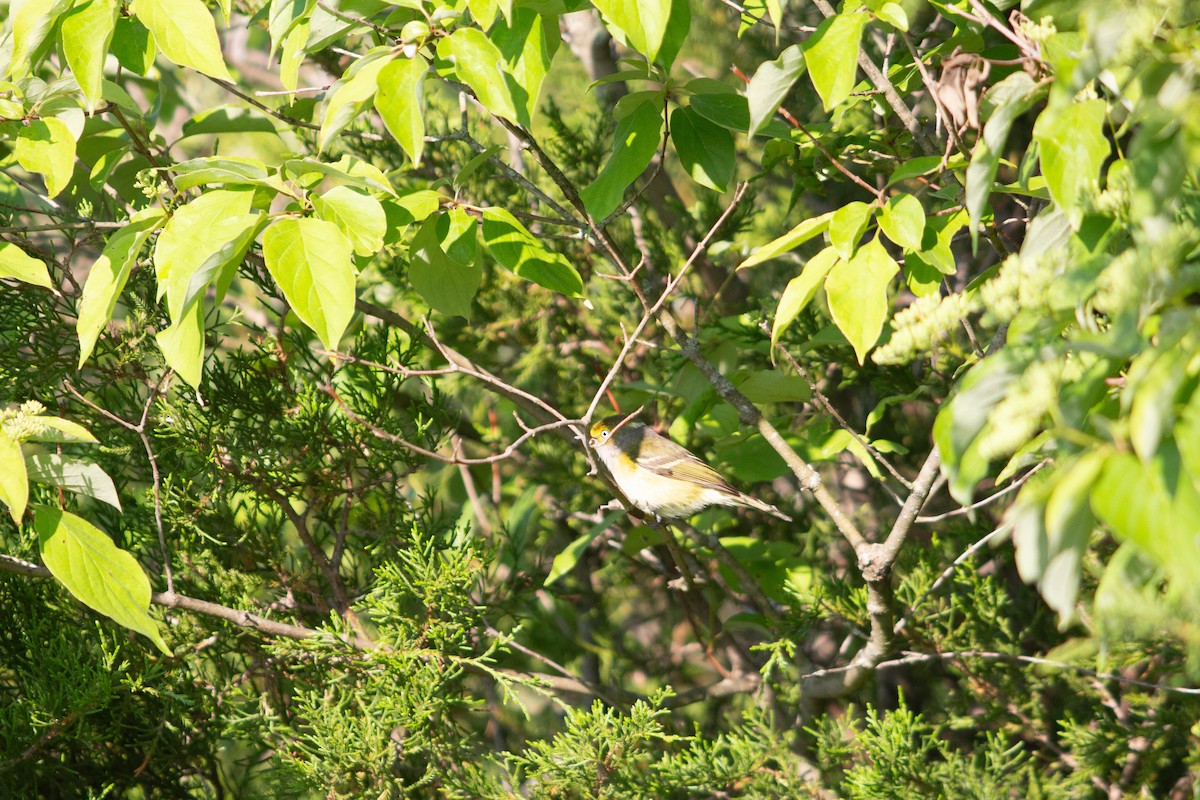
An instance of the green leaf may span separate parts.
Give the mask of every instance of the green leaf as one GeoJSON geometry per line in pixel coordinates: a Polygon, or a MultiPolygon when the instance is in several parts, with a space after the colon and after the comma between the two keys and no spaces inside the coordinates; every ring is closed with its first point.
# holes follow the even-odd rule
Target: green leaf
{"type": "Polygon", "coordinates": [[[289,91],[295,91],[299,84],[299,69],[306,53],[306,45],[311,32],[310,20],[304,19],[291,30],[284,39],[279,62],[279,77],[281,85],[289,91]]]}
{"type": "Polygon", "coordinates": [[[779,106],[806,69],[805,58],[800,45],[792,45],[784,50],[776,60],[762,63],[750,81],[746,91],[749,111],[749,135],[756,135],[771,120],[779,106]]]}
{"type": "Polygon", "coordinates": [[[270,176],[260,160],[244,157],[215,156],[198,158],[171,165],[170,170],[177,175],[174,179],[175,187],[180,191],[207,184],[229,184],[264,185],[270,176]]]}
{"type": "Polygon", "coordinates": [[[426,189],[407,191],[394,199],[385,198],[383,205],[388,222],[388,226],[385,237],[389,243],[393,241],[392,237],[402,228],[425,219],[440,208],[440,196],[437,192],[426,189]]]}
{"type": "Polygon", "coordinates": [[[1126,384],[1122,394],[1123,407],[1128,410],[1129,438],[1135,452],[1143,462],[1151,461],[1164,434],[1172,430],[1175,424],[1175,400],[1180,387],[1187,379],[1187,363],[1193,354],[1187,347],[1170,347],[1162,351],[1152,350],[1140,355],[1134,360],[1126,374],[1126,384]]]}
{"type": "Polygon", "coordinates": [[[55,443],[97,443],[98,441],[86,428],[79,424],[56,416],[39,415],[32,418],[45,426],[45,430],[28,437],[27,441],[55,443]]]}
{"type": "Polygon", "coordinates": [[[949,490],[954,499],[965,506],[971,504],[976,485],[987,473],[989,462],[978,454],[977,442],[987,425],[990,412],[1008,393],[1011,386],[1020,374],[1020,367],[1010,349],[1002,348],[974,366],[959,381],[953,396],[940,408],[932,431],[943,462],[943,471],[950,477],[949,490]]]}
{"type": "Polygon", "coordinates": [[[831,111],[848,97],[854,86],[862,31],[870,18],[867,14],[856,11],[846,11],[824,20],[813,34],[806,40],[804,54],[811,80],[823,103],[824,108],[827,112],[831,111]]]}
{"type": "Polygon", "coordinates": [[[188,385],[198,389],[202,381],[204,353],[204,304],[199,302],[193,304],[166,328],[155,335],[155,339],[167,365],[177,373],[188,385]]]}
{"type": "Polygon", "coordinates": [[[438,42],[437,52],[439,57],[453,63],[457,77],[470,88],[482,105],[491,113],[516,123],[527,125],[528,119],[526,113],[518,113],[513,93],[514,80],[504,69],[505,60],[497,47],[483,32],[473,28],[460,28],[438,42]]]}
{"type": "Polygon", "coordinates": [[[0,499],[8,508],[13,520],[19,527],[27,505],[29,489],[25,463],[19,443],[0,426],[0,499]]]}
{"type": "Polygon", "coordinates": [[[110,476],[97,464],[55,454],[36,454],[28,457],[26,463],[29,479],[35,482],[59,487],[65,490],[89,496],[108,504],[120,511],[121,507],[118,493],[110,476]]]}
{"type": "Polygon", "coordinates": [[[165,221],[163,211],[154,209],[135,216],[130,223],[110,237],[101,254],[89,271],[80,302],[76,327],[80,343],[79,368],[83,366],[92,352],[100,332],[112,318],[117,300],[127,281],[136,258],[149,235],[165,221]]]}
{"type": "Polygon", "coordinates": [[[876,237],[865,245],[848,261],[839,261],[831,270],[824,284],[831,314],[837,326],[854,348],[859,364],[864,363],[867,354],[877,341],[889,312],[888,285],[900,268],[876,237]]]}
{"type": "Polygon", "coordinates": [[[61,38],[63,54],[85,98],[87,111],[93,110],[101,101],[104,75],[104,64],[111,45],[116,25],[118,0],[87,0],[76,5],[61,21],[61,38]]]}
{"type": "Polygon", "coordinates": [[[1045,515],[1046,547],[1048,558],[1040,574],[1039,588],[1044,599],[1058,613],[1063,625],[1073,617],[1081,575],[1082,560],[1097,522],[1089,506],[1089,493],[1104,463],[1104,452],[1097,451],[1089,453],[1064,470],[1060,468],[1060,475],[1054,484],[1046,504],[1045,515]]]}
{"type": "Polygon", "coordinates": [[[1110,151],[1110,145],[1104,134],[1107,106],[1105,100],[1094,99],[1062,106],[1047,108],[1038,118],[1034,126],[1034,137],[1038,144],[1042,169],[1051,195],[1076,225],[1083,218],[1083,193],[1098,186],[1100,170],[1110,151]]]}
{"type": "Polygon", "coordinates": [[[379,201],[363,190],[345,186],[337,186],[322,194],[312,196],[313,207],[319,218],[335,223],[350,240],[355,253],[360,256],[373,256],[382,249],[387,222],[385,213],[379,201]]]}
{"type": "Polygon", "coordinates": [[[630,47],[646,56],[647,60],[652,63],[657,59],[671,15],[671,0],[595,0],[594,4],[601,13],[604,21],[617,38],[626,41],[630,47]]]}
{"type": "Polygon", "coordinates": [[[253,107],[242,107],[229,105],[212,108],[194,115],[182,125],[182,138],[187,136],[233,133],[259,133],[278,134],[275,126],[266,114],[253,107]]]}
{"type": "Polygon", "coordinates": [[[355,287],[351,242],[334,224],[323,220],[286,218],[272,224],[263,235],[263,252],[267,268],[278,284],[288,302],[303,322],[315,331],[327,349],[334,350],[354,313],[355,287]]]}
{"type": "Polygon", "coordinates": [[[23,282],[57,291],[52,281],[45,263],[30,256],[17,245],[6,242],[0,245],[0,279],[12,278],[23,282]]]}
{"type": "Polygon", "coordinates": [[[829,238],[832,245],[842,258],[847,260],[851,258],[864,234],[875,208],[861,201],[853,201],[833,211],[829,224],[829,238]]]}
{"type": "Polygon", "coordinates": [[[254,191],[249,188],[212,190],[176,209],[159,236],[154,249],[154,261],[158,283],[158,298],[166,297],[171,321],[178,323],[204,293],[216,277],[240,263],[266,216],[261,212],[250,212],[254,191]]]}
{"type": "Polygon", "coordinates": [[[1107,458],[1099,480],[1092,487],[1091,506],[1096,515],[1122,540],[1132,542],[1175,580],[1186,586],[1195,586],[1200,579],[1200,560],[1197,556],[1195,538],[1196,520],[1200,518],[1200,498],[1193,477],[1183,467],[1179,452],[1171,441],[1166,441],[1149,462],[1144,463],[1131,453],[1116,453],[1107,458]]]}
{"type": "Polygon", "coordinates": [[[745,378],[736,382],[739,391],[754,403],[758,404],[788,402],[803,402],[811,398],[811,388],[801,376],[785,374],[777,370],[759,370],[751,373],[745,378]]]}
{"type": "Polygon", "coordinates": [[[672,113],[670,119],[670,135],[683,168],[697,183],[723,193],[735,172],[735,153],[733,136],[727,130],[702,117],[689,107],[678,107],[672,113]]]}
{"type": "MultiPolygon", "coordinates": [[[[470,223],[471,257],[461,261],[450,257],[442,245],[443,239],[450,243],[450,250],[456,250],[455,243],[467,237],[467,231],[454,224],[454,220],[448,215],[428,216],[412,240],[409,253],[409,278],[414,288],[433,309],[448,315],[470,318],[472,300],[482,282],[483,273],[473,259],[475,221],[465,214],[470,223]]],[[[461,250],[467,250],[467,245],[460,245],[461,250]]]]}
{"type": "Polygon", "coordinates": [[[772,332],[772,345],[774,345],[799,314],[806,308],[827,275],[839,261],[838,253],[831,247],[827,247],[807,262],[799,275],[792,279],[785,288],[776,311],[772,332]]]}
{"type": "Polygon", "coordinates": [[[795,248],[828,230],[834,212],[827,213],[805,220],[783,235],[765,245],[756,249],[753,254],[741,263],[737,269],[752,267],[774,258],[795,248]]]}
{"type": "Polygon", "coordinates": [[[49,36],[59,17],[71,7],[71,0],[27,0],[19,5],[14,3],[8,10],[13,14],[9,21],[12,44],[11,56],[8,67],[9,73],[14,79],[23,77],[30,74],[31,68],[45,52],[43,45],[47,44],[49,36]]]}
{"type": "Polygon", "coordinates": [[[118,15],[111,46],[113,54],[123,68],[142,76],[146,76],[154,62],[157,50],[150,31],[133,16],[118,15]]]}
{"type": "Polygon", "coordinates": [[[377,78],[377,92],[374,98],[374,105],[387,128],[413,162],[414,168],[419,166],[424,146],[425,126],[424,115],[425,109],[423,85],[428,70],[423,58],[415,57],[411,59],[397,59],[389,62],[379,72],[377,78]]]}
{"type": "Polygon", "coordinates": [[[622,516],[622,512],[611,512],[573,541],[553,559],[550,572],[542,585],[547,588],[573,569],[592,542],[601,534],[615,523],[622,516]]]}
{"type": "Polygon", "coordinates": [[[513,99],[524,110],[526,120],[531,119],[538,103],[542,84],[561,41],[557,18],[552,15],[541,15],[528,8],[520,7],[509,15],[511,23],[502,19],[489,34],[489,38],[497,47],[509,67],[509,72],[514,80],[513,99]]]}
{"type": "Polygon", "coordinates": [[[941,168],[942,162],[941,156],[922,156],[907,160],[898,166],[888,179],[887,186],[889,187],[897,183],[937,171],[941,168]]]}
{"type": "Polygon", "coordinates": [[[507,210],[496,207],[484,209],[482,229],[484,243],[493,257],[501,264],[521,277],[554,291],[573,297],[582,297],[583,282],[578,272],[563,255],[546,247],[535,237],[507,210]]]}
{"type": "Polygon", "coordinates": [[[909,31],[909,21],[907,13],[900,4],[893,2],[884,2],[880,4],[872,4],[872,6],[879,5],[873,10],[877,18],[889,24],[893,27],[900,31],[905,32],[909,31]]]}
{"type": "Polygon", "coordinates": [[[267,59],[272,59],[280,49],[285,39],[305,20],[310,16],[318,0],[271,0],[268,15],[268,29],[271,40],[271,44],[267,59]]]}
{"type": "Polygon", "coordinates": [[[371,106],[377,91],[379,74],[392,58],[392,47],[377,47],[353,62],[346,70],[341,79],[332,86],[328,94],[318,138],[319,149],[324,150],[330,141],[371,106]]]}
{"type": "Polygon", "coordinates": [[[984,126],[982,133],[972,155],[965,177],[965,197],[973,237],[977,237],[977,230],[992,189],[999,163],[1013,122],[1030,108],[1046,91],[1045,85],[1036,84],[1025,71],[1017,71],[990,88],[986,94],[987,102],[994,105],[994,110],[984,126]]]}
{"type": "Polygon", "coordinates": [[[880,209],[878,220],[879,227],[888,238],[896,244],[909,251],[919,251],[922,247],[925,224],[925,213],[922,204],[915,196],[907,194],[893,195],[886,205],[880,209]]]}
{"type": "Polygon", "coordinates": [[[233,79],[225,65],[213,16],[202,0],[136,0],[132,11],[152,34],[158,49],[168,59],[179,66],[190,67],[215,79],[232,83],[233,79]]]}
{"type": "Polygon", "coordinates": [[[48,507],[40,507],[35,511],[34,526],[38,533],[43,563],[73,596],[94,610],[109,617],[119,624],[147,637],[165,654],[173,655],[161,636],[157,623],[148,615],[151,593],[149,581],[135,558],[127,552],[116,547],[108,536],[89,522],[73,514],[48,507]]]}
{"type": "Polygon", "coordinates": [[[747,98],[726,84],[710,79],[697,79],[689,82],[688,87],[697,86],[688,107],[694,110],[701,116],[729,130],[744,132],[748,130],[750,117],[747,98]]]}
{"type": "Polygon", "coordinates": [[[32,120],[18,129],[15,153],[18,162],[24,169],[41,174],[45,182],[47,195],[53,197],[60,193],[70,182],[74,172],[76,141],[66,123],[55,117],[46,117],[42,119],[32,120]]]}
{"type": "Polygon", "coordinates": [[[628,186],[648,167],[661,142],[662,119],[659,108],[648,101],[638,107],[618,123],[614,138],[614,148],[597,178],[580,192],[587,211],[598,220],[606,217],[620,206],[623,195],[628,186]]]}

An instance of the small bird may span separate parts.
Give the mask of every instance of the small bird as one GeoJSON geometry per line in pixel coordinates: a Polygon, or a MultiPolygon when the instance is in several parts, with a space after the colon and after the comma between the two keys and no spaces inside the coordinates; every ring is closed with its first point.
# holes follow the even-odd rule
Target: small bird
{"type": "Polygon", "coordinates": [[[756,509],[789,522],[793,519],[771,505],[738,491],[715,470],[685,448],[662,436],[635,417],[637,411],[626,416],[614,415],[595,422],[590,429],[589,446],[596,451],[626,498],[638,509],[659,519],[681,519],[689,517],[712,505],[735,506],[756,509]]]}

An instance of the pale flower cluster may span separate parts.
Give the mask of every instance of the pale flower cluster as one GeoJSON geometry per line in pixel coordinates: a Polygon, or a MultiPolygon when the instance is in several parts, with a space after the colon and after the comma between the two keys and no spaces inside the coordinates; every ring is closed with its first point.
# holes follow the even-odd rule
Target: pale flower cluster
{"type": "Polygon", "coordinates": [[[940,342],[946,339],[976,307],[976,303],[966,295],[956,293],[944,297],[934,294],[918,298],[907,307],[896,314],[893,322],[894,330],[889,341],[874,352],[873,359],[878,364],[903,364],[932,349],[940,342]]]}
{"type": "Polygon", "coordinates": [[[978,441],[978,452],[981,458],[989,461],[1012,453],[1031,440],[1041,427],[1046,416],[1055,406],[1064,375],[1064,361],[1060,359],[1032,363],[1020,377],[1011,384],[1006,395],[988,414],[988,423],[978,441]]]}
{"type": "Polygon", "coordinates": [[[42,433],[48,428],[45,422],[37,418],[45,411],[45,407],[38,401],[30,400],[15,408],[0,410],[0,427],[7,436],[17,441],[22,441],[42,433]]]}

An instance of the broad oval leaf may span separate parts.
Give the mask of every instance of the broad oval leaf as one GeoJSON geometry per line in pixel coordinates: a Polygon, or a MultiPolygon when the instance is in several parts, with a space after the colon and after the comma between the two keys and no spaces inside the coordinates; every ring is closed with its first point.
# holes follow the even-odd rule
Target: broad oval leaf
{"type": "Polygon", "coordinates": [[[34,528],[38,532],[42,562],[70,593],[87,606],[129,629],[146,636],[165,654],[171,655],[171,651],[162,637],[157,624],[148,614],[151,592],[149,580],[135,558],[129,553],[117,547],[107,535],[86,520],[71,513],[47,507],[40,507],[34,513],[34,528]]]}
{"type": "Polygon", "coordinates": [[[852,201],[832,212],[829,225],[829,238],[832,245],[843,259],[851,259],[866,230],[874,209],[872,205],[859,201],[852,201]]]}
{"type": "Polygon", "coordinates": [[[670,136],[683,167],[697,183],[723,193],[734,176],[736,162],[733,136],[729,131],[702,117],[689,107],[678,107],[672,113],[670,119],[670,136]]]}
{"type": "Polygon", "coordinates": [[[574,297],[581,296],[583,285],[582,279],[576,269],[559,253],[546,247],[505,209],[492,207],[484,210],[482,229],[484,243],[492,255],[498,262],[518,275],[549,289],[574,297]]]}
{"type": "Polygon", "coordinates": [[[793,249],[828,230],[834,212],[827,212],[816,217],[810,218],[801,222],[785,234],[755,250],[753,254],[742,262],[737,269],[752,267],[774,258],[793,249]]]}
{"type": "Polygon", "coordinates": [[[175,320],[165,329],[155,334],[155,339],[167,365],[177,373],[189,386],[199,389],[202,379],[204,352],[204,303],[194,303],[179,319],[175,320]]]}
{"type": "Polygon", "coordinates": [[[504,68],[504,59],[499,50],[482,31],[472,28],[460,28],[439,42],[437,50],[439,56],[453,63],[457,77],[470,88],[482,105],[491,113],[519,124],[527,124],[527,115],[518,112],[511,87],[516,83],[504,68]]]}
{"type": "Polygon", "coordinates": [[[24,169],[42,174],[48,196],[53,197],[60,193],[70,182],[74,172],[76,148],[76,141],[67,123],[55,117],[47,117],[40,119],[32,120],[18,129],[17,138],[14,150],[18,162],[24,169]]]}
{"type": "Polygon", "coordinates": [[[661,142],[662,119],[659,108],[654,103],[644,102],[618,123],[614,139],[614,148],[597,178],[579,193],[589,213],[598,219],[606,217],[618,208],[626,189],[648,167],[661,142]]]}
{"type": "Polygon", "coordinates": [[[0,279],[12,278],[30,284],[57,291],[52,281],[45,263],[29,255],[17,245],[6,242],[0,245],[0,279]]]}
{"type": "MultiPolygon", "coordinates": [[[[470,318],[471,302],[482,281],[482,271],[474,261],[472,249],[469,259],[452,259],[443,247],[439,226],[446,227],[446,239],[451,249],[456,249],[453,242],[466,236],[465,231],[451,232],[451,219],[446,215],[428,217],[413,238],[409,253],[410,268],[409,277],[414,288],[432,308],[446,314],[470,318]]],[[[474,221],[472,218],[470,235],[473,249],[474,239],[474,221]]],[[[459,249],[466,250],[465,243],[459,249]]]]}
{"type": "Polygon", "coordinates": [[[213,78],[232,83],[233,79],[224,62],[213,16],[202,0],[137,0],[132,11],[151,33],[158,48],[166,58],[178,65],[192,68],[213,78]]]}
{"type": "Polygon", "coordinates": [[[785,288],[777,308],[772,330],[772,345],[776,343],[784,332],[809,303],[829,272],[838,263],[839,257],[836,251],[831,247],[827,247],[807,262],[799,275],[792,279],[785,288]]]}
{"type": "Polygon", "coordinates": [[[1083,216],[1083,192],[1097,185],[1101,168],[1110,151],[1110,145],[1104,133],[1104,127],[1107,115],[1107,103],[1100,99],[1094,99],[1059,107],[1052,106],[1041,114],[1034,126],[1034,138],[1038,143],[1042,170],[1052,197],[1076,225],[1083,216]]]}
{"type": "Polygon", "coordinates": [[[763,63],[759,66],[746,89],[746,94],[749,111],[749,134],[753,135],[759,132],[772,118],[782,101],[806,69],[806,62],[800,45],[792,45],[784,50],[776,60],[763,63]]]}
{"type": "Polygon", "coordinates": [[[818,27],[816,32],[806,40],[804,54],[811,80],[821,98],[825,111],[831,111],[848,97],[855,83],[861,35],[870,16],[856,11],[845,11],[823,21],[818,27]]]}
{"type": "Polygon", "coordinates": [[[887,204],[880,209],[878,220],[879,227],[890,240],[906,250],[919,251],[922,247],[925,224],[925,213],[922,204],[915,196],[908,194],[900,194],[890,198],[887,204]]]}
{"type": "Polygon", "coordinates": [[[89,271],[80,302],[76,326],[80,344],[79,367],[84,364],[92,352],[100,331],[111,320],[117,300],[127,281],[133,265],[147,238],[164,220],[163,212],[156,209],[136,215],[130,223],[110,237],[101,254],[89,271]]]}
{"type": "Polygon", "coordinates": [[[346,186],[335,186],[322,195],[313,195],[312,204],[319,218],[335,223],[350,240],[355,253],[360,256],[374,256],[382,247],[387,224],[386,215],[380,202],[364,191],[346,186]]]}
{"type": "Polygon", "coordinates": [[[104,64],[112,41],[117,19],[118,0],[87,0],[77,4],[61,21],[61,38],[63,54],[85,98],[87,110],[91,111],[101,102],[104,73],[104,64]]]}
{"type": "Polygon", "coordinates": [[[351,242],[333,223],[317,219],[284,218],[274,223],[265,232],[262,240],[265,263],[290,305],[304,323],[314,330],[327,349],[334,350],[354,313],[355,287],[351,242]]]}
{"type": "Polygon", "coordinates": [[[260,212],[251,212],[254,193],[250,188],[215,189],[178,208],[167,222],[155,245],[154,260],[158,282],[158,298],[166,296],[169,314],[173,322],[178,322],[217,277],[239,263],[252,242],[265,215],[260,212]]]}
{"type": "Polygon", "coordinates": [[[121,506],[118,493],[110,476],[98,464],[52,453],[30,455],[26,460],[27,473],[30,480],[40,483],[59,487],[65,490],[89,496],[108,504],[121,511],[121,506]]]}
{"type": "Polygon", "coordinates": [[[356,60],[348,67],[340,80],[329,90],[318,138],[319,149],[324,150],[330,141],[372,105],[378,88],[378,77],[384,67],[391,61],[392,49],[388,47],[378,47],[356,60]]]}
{"type": "Polygon", "coordinates": [[[423,59],[418,56],[411,59],[396,59],[386,64],[377,74],[377,91],[374,98],[374,105],[388,130],[412,160],[414,167],[419,167],[423,150],[425,131],[425,110],[423,85],[428,69],[423,59]]]}
{"type": "Polygon", "coordinates": [[[25,463],[19,442],[11,436],[0,425],[0,499],[8,508],[13,521],[19,526],[25,511],[28,499],[28,482],[25,463]]]}
{"type": "Polygon", "coordinates": [[[863,246],[850,261],[841,261],[832,268],[824,283],[831,315],[839,328],[853,347],[860,364],[864,363],[867,354],[877,341],[889,312],[888,285],[900,268],[877,238],[863,246]]]}

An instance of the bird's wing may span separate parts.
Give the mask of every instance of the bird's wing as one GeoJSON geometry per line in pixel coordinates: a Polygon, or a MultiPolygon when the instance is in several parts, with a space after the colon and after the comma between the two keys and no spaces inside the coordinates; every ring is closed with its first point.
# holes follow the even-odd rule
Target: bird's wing
{"type": "Polygon", "coordinates": [[[659,475],[686,481],[727,493],[738,494],[736,490],[714,469],[684,448],[670,443],[674,446],[664,453],[639,459],[641,466],[659,475]]]}

